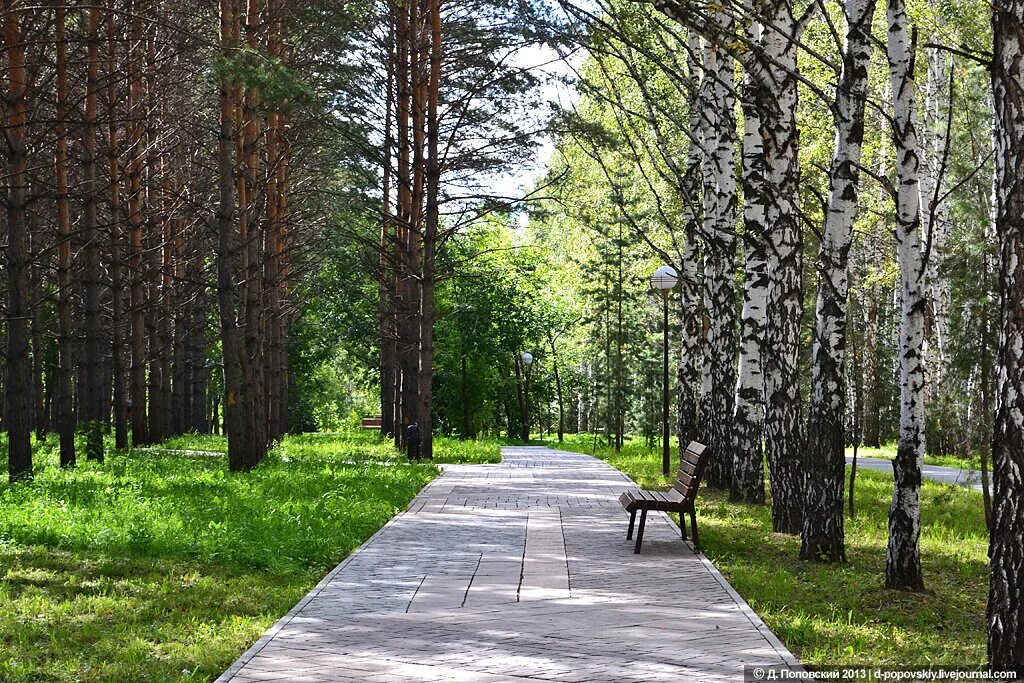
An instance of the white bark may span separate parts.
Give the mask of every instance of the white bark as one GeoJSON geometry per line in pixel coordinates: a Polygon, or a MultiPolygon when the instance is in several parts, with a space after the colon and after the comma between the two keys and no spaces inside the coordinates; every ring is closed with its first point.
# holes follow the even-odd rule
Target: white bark
{"type": "MultiPolygon", "coordinates": [[[[927,75],[925,91],[922,141],[924,172],[920,174],[920,187],[923,233],[929,242],[927,267],[928,291],[933,327],[934,344],[929,344],[931,383],[938,390],[941,386],[946,374],[950,328],[951,285],[943,267],[948,243],[952,230],[949,201],[942,196],[948,191],[943,165],[947,142],[946,131],[949,104],[947,100],[949,71],[949,57],[943,52],[933,49],[927,51],[927,75]]],[[[940,42],[936,36],[932,42],[940,42]]]]}
{"type": "MultiPolygon", "coordinates": [[[[748,73],[745,77],[742,107],[744,115],[743,166],[744,231],[743,238],[745,276],[743,306],[740,318],[740,340],[732,439],[733,475],[730,490],[732,500],[762,503],[765,497],[763,461],[764,404],[764,380],[761,364],[761,350],[767,313],[768,276],[765,237],[766,232],[764,198],[763,159],[764,152],[760,129],[761,123],[757,108],[757,92],[761,83],[748,73]]],[[[748,27],[748,38],[754,45],[761,39],[762,29],[758,22],[752,21],[748,27]]]]}
{"type": "MultiPolygon", "coordinates": [[[[736,311],[734,292],[736,183],[735,178],[736,124],[735,118],[734,61],[716,41],[707,40],[704,51],[704,89],[708,94],[704,133],[704,184],[703,201],[705,233],[708,237],[704,252],[704,297],[706,333],[700,421],[704,442],[709,448],[712,456],[705,474],[707,482],[713,486],[728,487],[731,475],[733,389],[735,385],[736,311]]],[[[727,27],[730,20],[720,12],[715,18],[721,27],[727,27]]]]}
{"type": "Polygon", "coordinates": [[[764,33],[761,43],[763,56],[758,69],[762,82],[758,102],[764,151],[766,225],[768,229],[768,271],[770,276],[763,364],[765,383],[765,448],[771,481],[773,529],[780,532],[799,534],[802,521],[802,417],[799,372],[800,335],[803,304],[802,281],[802,237],[798,215],[800,175],[798,153],[799,138],[796,120],[798,71],[796,47],[799,31],[788,0],[769,0],[760,4],[759,10],[764,19],[764,33]]]}
{"type": "Polygon", "coordinates": [[[830,188],[820,248],[808,431],[807,466],[809,473],[801,553],[806,559],[845,560],[843,501],[845,462],[845,353],[847,332],[848,258],[858,203],[859,168],[863,141],[863,120],[871,52],[871,27],[875,6],[874,0],[846,0],[847,36],[841,78],[836,94],[835,109],[837,129],[830,178],[830,188]]]}
{"type": "MultiPolygon", "coordinates": [[[[692,138],[689,145],[684,181],[688,185],[683,190],[683,220],[686,233],[683,259],[680,269],[680,277],[682,317],[682,339],[680,363],[678,369],[679,386],[678,391],[679,413],[678,436],[684,449],[689,442],[698,439],[697,393],[700,376],[700,361],[703,317],[698,269],[698,255],[697,235],[700,218],[699,203],[701,182],[702,138],[701,109],[702,101],[695,97],[690,110],[690,128],[692,138]]],[[[691,80],[695,83],[701,78],[700,49],[700,39],[692,30],[688,37],[688,69],[691,80]]]]}
{"type": "Polygon", "coordinates": [[[913,69],[915,48],[910,39],[904,0],[888,0],[888,54],[893,102],[893,128],[898,179],[896,203],[896,226],[897,258],[901,275],[900,382],[900,422],[898,450],[894,463],[894,492],[889,514],[889,539],[887,553],[886,586],[894,588],[923,589],[919,547],[921,470],[925,448],[925,420],[924,403],[925,361],[924,350],[926,291],[920,224],[919,150],[914,118],[916,91],[913,69]]]}

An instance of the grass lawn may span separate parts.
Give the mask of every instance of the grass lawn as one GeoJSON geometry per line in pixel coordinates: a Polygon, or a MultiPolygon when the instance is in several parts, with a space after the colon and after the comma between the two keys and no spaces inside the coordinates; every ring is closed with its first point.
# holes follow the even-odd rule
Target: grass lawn
{"type": "MultiPolygon", "coordinates": [[[[145,450],[109,455],[104,464],[81,462],[73,472],[58,469],[54,435],[36,449],[34,481],[11,486],[6,481],[6,456],[0,470],[0,681],[204,681],[213,679],[336,564],[398,512],[439,470],[432,464],[410,464],[373,434],[291,436],[250,474],[229,474],[224,457],[145,450]]],[[[497,442],[452,445],[439,441],[438,460],[498,461],[497,442]]],[[[224,439],[188,436],[161,446],[167,448],[222,452],[224,439]]]]}
{"type": "MultiPolygon", "coordinates": [[[[297,435],[287,435],[276,449],[277,453],[285,459],[296,457],[335,457],[352,461],[408,461],[403,454],[394,449],[390,441],[382,440],[376,431],[359,431],[340,433],[308,433],[297,435]]],[[[499,439],[465,440],[434,436],[434,463],[466,463],[479,464],[498,463],[501,459],[499,439]]],[[[157,449],[227,453],[227,440],[222,436],[199,434],[189,434],[169,439],[161,443],[157,449]]]]}
{"type": "MultiPolygon", "coordinates": [[[[927,482],[923,485],[921,542],[926,593],[914,594],[884,589],[888,510],[892,493],[892,477],[883,473],[859,470],[855,487],[857,519],[846,521],[847,564],[836,567],[798,561],[799,539],[771,532],[770,508],[730,503],[727,493],[702,488],[697,503],[703,550],[773,631],[804,663],[812,665],[980,665],[986,661],[985,609],[988,583],[987,536],[980,492],[927,482]]],[[[647,488],[668,486],[661,473],[660,450],[650,451],[639,441],[629,441],[620,454],[600,443],[596,454],[647,488]]],[[[592,436],[567,436],[562,449],[590,454],[592,436]]]]}
{"type": "MultiPolygon", "coordinates": [[[[976,453],[968,458],[955,455],[934,455],[926,454],[924,458],[925,464],[952,468],[972,470],[981,470],[980,455],[976,453]]],[[[886,442],[877,447],[860,446],[858,450],[858,458],[876,458],[892,460],[896,458],[897,446],[896,442],[886,442]]],[[[853,456],[853,448],[846,448],[846,456],[853,456]]],[[[991,463],[988,470],[991,471],[991,463]]]]}

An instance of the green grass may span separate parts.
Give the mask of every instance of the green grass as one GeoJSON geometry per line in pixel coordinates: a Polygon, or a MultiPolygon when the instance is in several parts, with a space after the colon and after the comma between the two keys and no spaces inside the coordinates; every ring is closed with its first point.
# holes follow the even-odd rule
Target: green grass
{"type": "MultiPolygon", "coordinates": [[[[813,665],[839,665],[982,664],[985,660],[985,604],[988,584],[987,537],[980,493],[926,481],[922,493],[922,556],[927,593],[915,594],[884,589],[888,509],[892,493],[892,477],[882,473],[859,470],[856,487],[857,519],[846,521],[847,565],[835,566],[798,561],[799,538],[772,533],[769,507],[729,503],[727,493],[703,488],[697,504],[703,550],[767,624],[803,662],[813,665]]],[[[648,488],[668,486],[661,472],[660,451],[648,451],[640,441],[629,441],[620,454],[599,443],[597,455],[648,488]]],[[[567,436],[561,449],[591,453],[592,436],[567,436]]]]}
{"type": "Polygon", "coordinates": [[[225,437],[219,435],[190,433],[167,439],[153,447],[159,449],[227,453],[227,442],[225,437]]]}
{"type": "MultiPolygon", "coordinates": [[[[355,462],[372,461],[406,461],[405,456],[394,448],[391,441],[382,439],[376,431],[353,431],[340,433],[309,433],[297,435],[286,435],[275,449],[285,458],[321,455],[355,462]]],[[[479,464],[498,463],[501,459],[500,450],[501,442],[497,439],[462,440],[440,436],[434,436],[434,462],[479,464]]],[[[227,453],[226,437],[200,434],[188,434],[169,439],[159,444],[155,449],[227,453]]]]}
{"type": "MultiPolygon", "coordinates": [[[[980,456],[975,454],[968,458],[954,455],[937,455],[925,454],[924,459],[924,464],[961,469],[981,470],[980,456]]],[[[859,446],[858,451],[858,457],[886,459],[893,460],[896,456],[897,446],[896,442],[886,442],[877,447],[859,446]]],[[[852,447],[847,447],[846,453],[849,457],[854,453],[852,447]]]]}
{"type": "MultiPolygon", "coordinates": [[[[189,456],[145,450],[109,455],[104,465],[82,461],[76,470],[62,471],[56,466],[55,437],[37,449],[34,480],[15,485],[0,482],[0,637],[0,681],[152,681],[211,680],[336,564],[394,515],[438,472],[432,464],[410,464],[389,454],[385,463],[372,461],[381,443],[300,437],[274,452],[250,474],[230,474],[222,456],[189,456]]],[[[216,440],[203,438],[204,450],[218,450],[216,440]]],[[[197,440],[190,436],[187,449],[194,449],[197,440]]]]}
{"type": "Polygon", "coordinates": [[[497,438],[469,440],[462,440],[453,438],[434,436],[434,461],[440,463],[496,464],[501,462],[501,442],[497,438]]]}

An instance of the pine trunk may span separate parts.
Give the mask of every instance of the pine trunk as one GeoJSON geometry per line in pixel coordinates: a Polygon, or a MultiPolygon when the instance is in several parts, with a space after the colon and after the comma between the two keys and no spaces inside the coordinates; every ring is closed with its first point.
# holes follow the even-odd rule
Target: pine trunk
{"type": "Polygon", "coordinates": [[[57,426],[60,442],[60,462],[62,467],[73,467],[76,463],[75,440],[75,420],[73,394],[74,334],[72,316],[72,245],[70,203],[68,192],[68,142],[67,125],[69,113],[68,97],[67,44],[65,37],[65,3],[59,0],[55,13],[55,28],[57,44],[57,109],[55,175],[58,240],[57,252],[58,286],[58,349],[57,426]]]}
{"type": "MultiPolygon", "coordinates": [[[[394,292],[395,280],[390,256],[395,239],[391,201],[393,165],[395,102],[395,52],[389,42],[386,68],[387,72],[385,104],[382,186],[382,206],[381,210],[378,270],[378,332],[380,359],[379,374],[381,393],[381,436],[395,436],[394,402],[395,365],[394,292]]],[[[393,31],[388,39],[394,41],[393,31]]]]}
{"type": "Polygon", "coordinates": [[[133,445],[144,445],[150,443],[148,429],[146,407],[146,336],[145,321],[146,307],[143,256],[143,203],[142,180],[144,147],[142,99],[142,76],[139,68],[145,58],[141,51],[142,39],[140,26],[141,18],[133,15],[125,20],[129,23],[129,52],[127,57],[128,83],[128,165],[127,172],[128,194],[129,255],[128,259],[130,334],[131,357],[129,397],[132,440],[133,445]]]}
{"type": "Polygon", "coordinates": [[[109,0],[106,9],[107,68],[105,76],[108,80],[107,93],[108,137],[108,164],[110,191],[110,225],[109,229],[110,257],[111,311],[111,331],[110,350],[112,358],[112,383],[115,449],[125,449],[128,443],[128,416],[126,408],[123,339],[123,287],[121,249],[123,219],[121,207],[120,163],[118,141],[117,100],[117,56],[116,47],[119,34],[116,26],[115,0],[109,0]]]}
{"type": "Polygon", "coordinates": [[[426,111],[426,146],[427,156],[425,172],[426,193],[425,198],[425,217],[423,243],[420,367],[420,415],[421,457],[433,458],[432,444],[433,430],[432,414],[433,402],[432,388],[434,343],[434,299],[436,270],[435,261],[439,224],[441,166],[439,156],[440,122],[438,112],[442,57],[440,0],[427,0],[427,21],[429,28],[429,74],[427,82],[426,111]]]}
{"type": "Polygon", "coordinates": [[[83,256],[83,286],[85,349],[85,384],[83,388],[83,409],[82,420],[86,438],[85,455],[87,459],[104,461],[103,435],[109,400],[103,389],[103,357],[100,302],[102,285],[99,258],[99,245],[100,241],[97,208],[99,197],[96,162],[97,152],[96,148],[99,75],[99,40],[100,10],[98,6],[88,8],[87,67],[83,154],[83,212],[82,216],[83,256]]]}
{"type": "MultiPolygon", "coordinates": [[[[242,377],[243,348],[237,326],[233,264],[238,247],[234,222],[235,194],[235,177],[233,153],[235,146],[235,121],[234,87],[225,75],[220,80],[220,100],[218,150],[218,189],[216,266],[217,270],[217,288],[224,375],[224,431],[227,437],[229,470],[241,471],[251,469],[251,460],[246,451],[246,424],[244,387],[242,377]]],[[[234,0],[220,0],[220,41],[226,57],[230,55],[236,44],[234,0]]]]}
{"type": "Polygon", "coordinates": [[[26,189],[28,181],[26,140],[26,91],[25,50],[20,20],[23,10],[12,0],[4,0],[3,36],[7,57],[7,194],[6,211],[7,229],[6,262],[7,288],[7,342],[4,426],[8,434],[8,471],[11,482],[32,477],[31,424],[31,398],[32,367],[29,349],[29,262],[27,250],[26,209],[26,189]]]}

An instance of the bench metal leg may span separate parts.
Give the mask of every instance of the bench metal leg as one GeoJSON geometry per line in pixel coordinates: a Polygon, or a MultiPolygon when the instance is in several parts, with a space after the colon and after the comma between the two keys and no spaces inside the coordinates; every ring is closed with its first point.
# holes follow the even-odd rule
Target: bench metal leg
{"type": "Polygon", "coordinates": [[[692,530],[693,542],[693,546],[696,553],[700,552],[698,529],[696,520],[695,509],[689,513],[691,522],[692,530]]]}
{"type": "Polygon", "coordinates": [[[643,509],[641,512],[640,524],[638,530],[634,553],[640,554],[647,514],[647,509],[643,509]]]}
{"type": "Polygon", "coordinates": [[[634,528],[636,516],[636,512],[635,510],[630,513],[630,519],[627,534],[627,540],[631,540],[633,537],[634,528]]]}
{"type": "Polygon", "coordinates": [[[687,541],[687,526],[684,512],[680,512],[679,516],[680,520],[679,526],[681,531],[681,537],[683,541],[687,541]]]}

